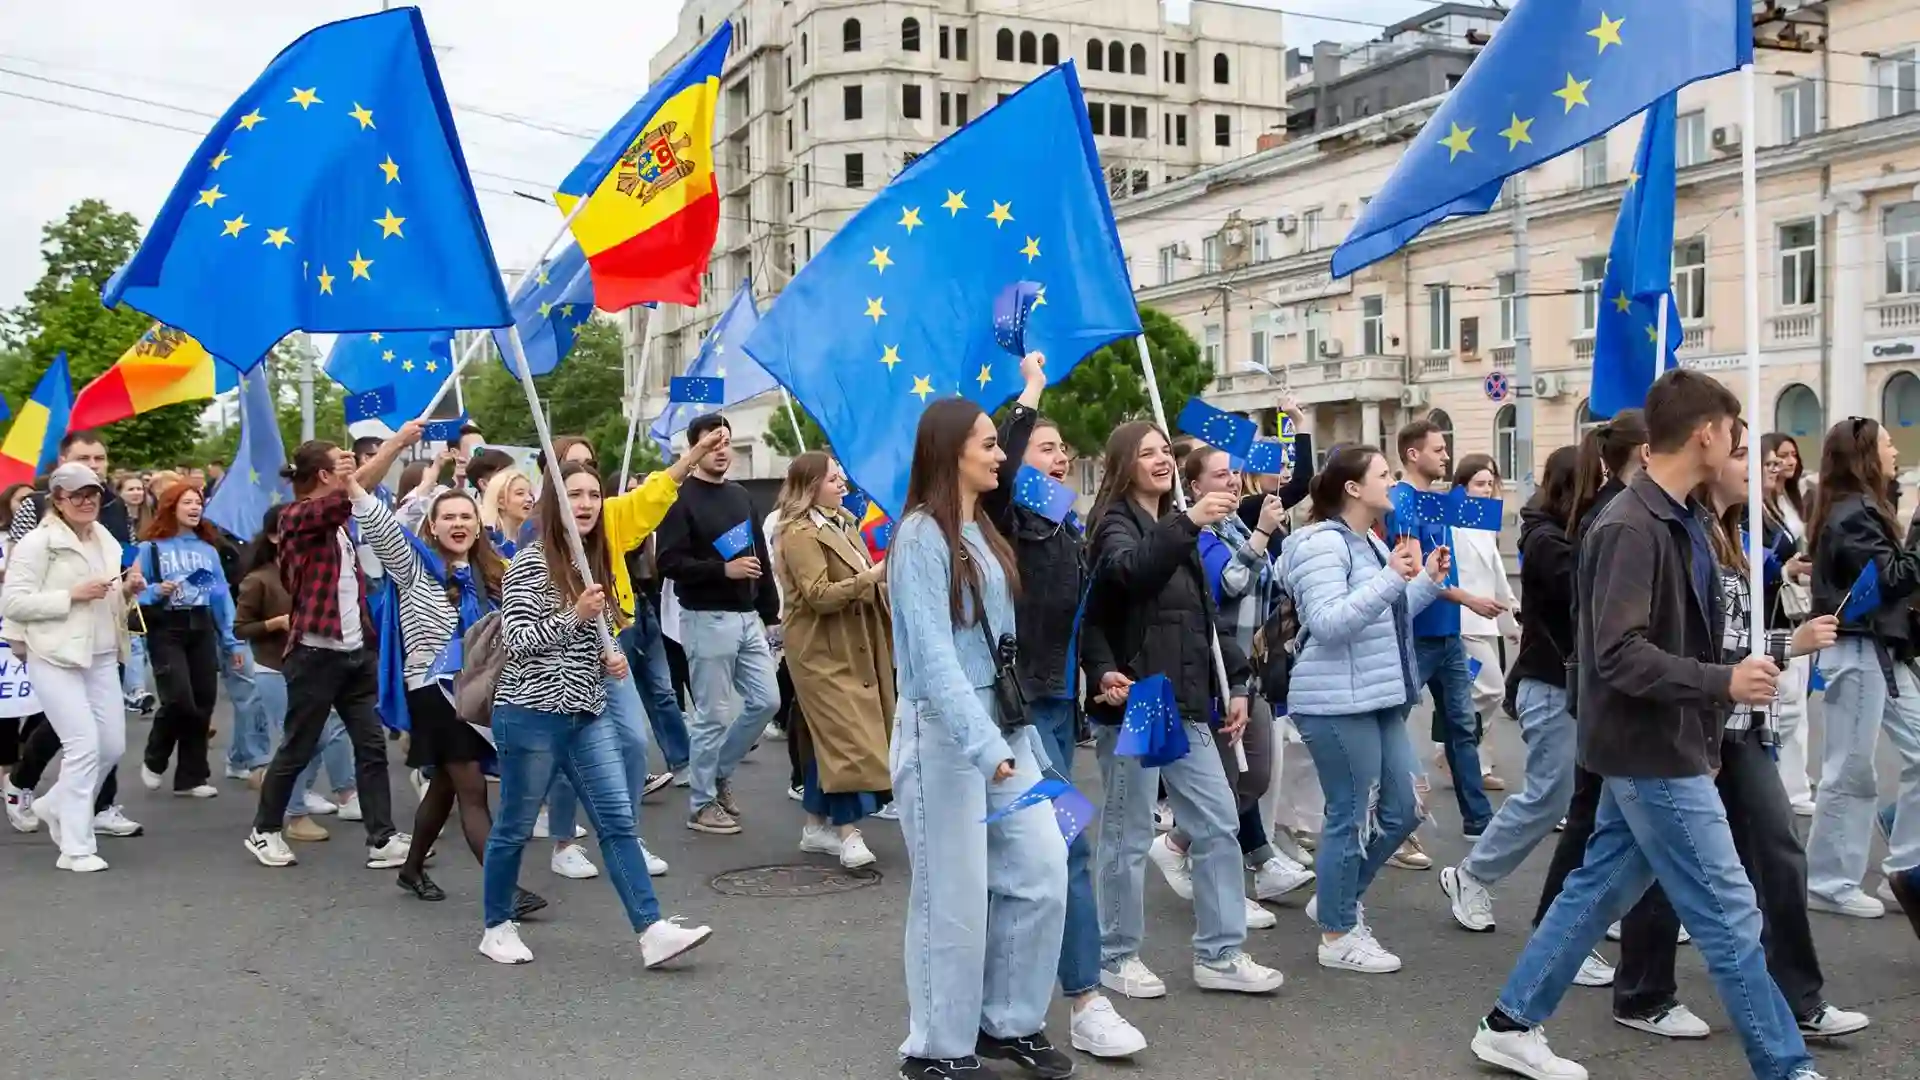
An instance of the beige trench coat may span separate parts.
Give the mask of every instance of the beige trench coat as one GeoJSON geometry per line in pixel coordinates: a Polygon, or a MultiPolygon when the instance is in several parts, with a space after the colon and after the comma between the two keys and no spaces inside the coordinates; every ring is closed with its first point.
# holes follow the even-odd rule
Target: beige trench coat
{"type": "Polygon", "coordinates": [[[850,519],[842,513],[835,518],[842,525],[821,525],[811,513],[806,519],[783,527],[779,540],[778,574],[787,605],[783,618],[785,657],[811,743],[822,791],[829,793],[877,792],[890,789],[889,738],[895,699],[890,610],[885,585],[867,573],[873,563],[850,519]]]}

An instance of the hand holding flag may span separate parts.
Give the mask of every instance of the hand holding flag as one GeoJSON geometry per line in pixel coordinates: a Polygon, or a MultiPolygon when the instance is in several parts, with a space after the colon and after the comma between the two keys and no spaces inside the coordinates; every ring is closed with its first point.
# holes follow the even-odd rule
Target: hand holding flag
{"type": "Polygon", "coordinates": [[[720,405],[724,396],[724,382],[723,378],[690,376],[675,376],[670,379],[669,402],[716,406],[720,405]]]}
{"type": "Polygon", "coordinates": [[[1877,610],[1881,604],[1880,575],[1877,562],[1868,561],[1844,597],[1838,613],[1841,622],[1857,624],[1877,610]]]}
{"type": "Polygon", "coordinates": [[[1061,523],[1072,508],[1076,497],[1071,489],[1029,465],[1022,465],[1015,476],[1013,496],[1017,504],[1055,523],[1061,523]]]}
{"type": "Polygon", "coordinates": [[[752,552],[754,548],[751,519],[747,519],[729,529],[714,541],[714,546],[724,560],[730,561],[746,553],[752,552]]]}

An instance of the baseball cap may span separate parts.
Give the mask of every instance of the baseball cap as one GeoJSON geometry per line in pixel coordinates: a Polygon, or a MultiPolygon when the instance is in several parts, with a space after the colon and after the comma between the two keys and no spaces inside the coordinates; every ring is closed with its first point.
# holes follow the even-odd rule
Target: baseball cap
{"type": "Polygon", "coordinates": [[[67,462],[57,467],[52,473],[49,480],[49,490],[53,492],[78,492],[91,487],[104,491],[104,485],[95,472],[85,464],[78,462],[67,462]]]}

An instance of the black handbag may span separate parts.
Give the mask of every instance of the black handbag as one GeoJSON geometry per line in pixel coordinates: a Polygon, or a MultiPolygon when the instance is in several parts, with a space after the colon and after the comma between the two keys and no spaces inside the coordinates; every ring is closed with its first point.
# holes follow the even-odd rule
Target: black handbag
{"type": "Polygon", "coordinates": [[[1031,723],[1028,702],[1016,669],[1017,641],[1013,634],[994,635],[982,610],[978,623],[987,642],[994,664],[993,690],[998,712],[998,726],[1003,733],[1009,733],[1031,723]]]}

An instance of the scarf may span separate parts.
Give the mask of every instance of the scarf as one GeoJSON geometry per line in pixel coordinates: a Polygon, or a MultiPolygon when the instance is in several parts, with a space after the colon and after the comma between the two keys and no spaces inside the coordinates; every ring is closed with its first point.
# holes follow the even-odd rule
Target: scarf
{"type": "MultiPolygon", "coordinates": [[[[390,575],[386,575],[368,599],[378,641],[378,711],[385,725],[396,731],[410,731],[410,714],[406,704],[405,646],[400,617],[400,598],[390,575]]],[[[450,680],[462,665],[462,645],[465,632],[494,606],[486,595],[469,564],[448,568],[443,559],[412,531],[405,532],[422,571],[432,577],[441,587],[453,593],[458,619],[454,633],[428,671],[437,680],[450,680]]]]}

